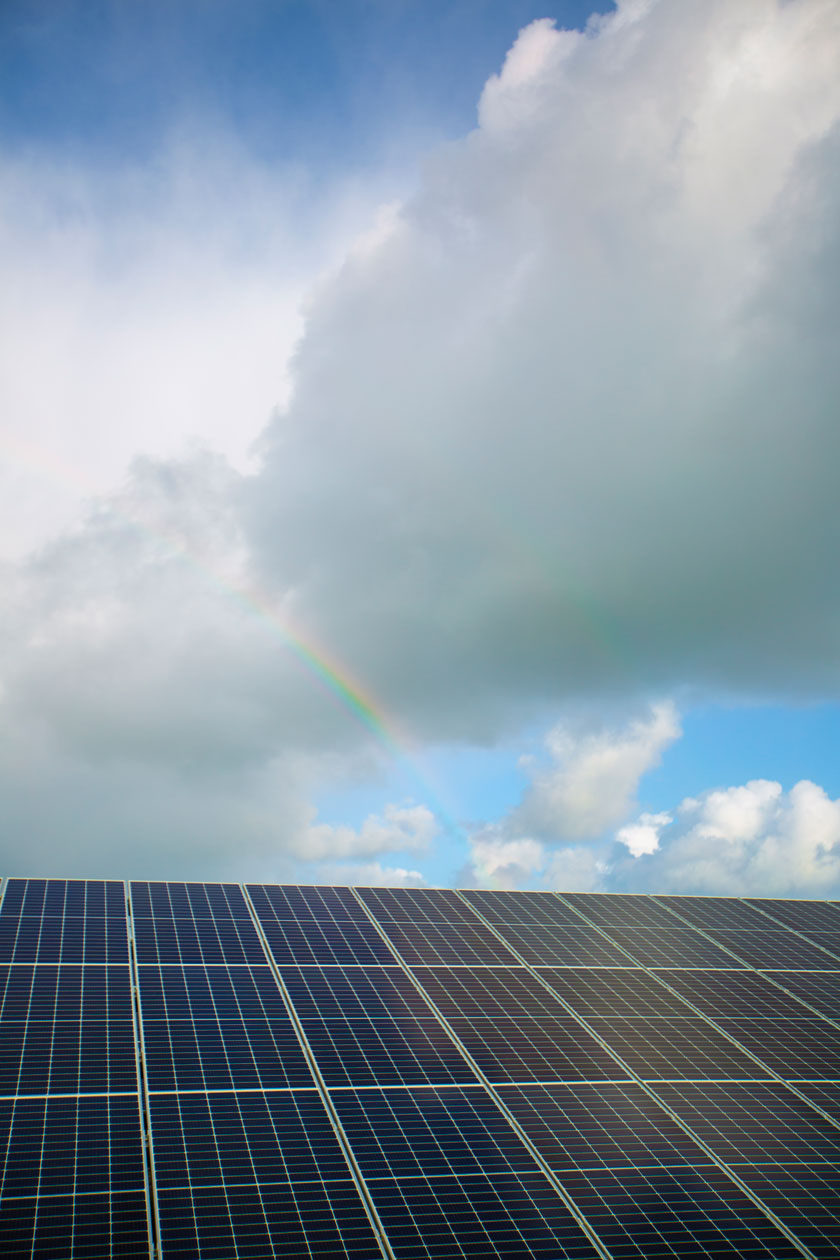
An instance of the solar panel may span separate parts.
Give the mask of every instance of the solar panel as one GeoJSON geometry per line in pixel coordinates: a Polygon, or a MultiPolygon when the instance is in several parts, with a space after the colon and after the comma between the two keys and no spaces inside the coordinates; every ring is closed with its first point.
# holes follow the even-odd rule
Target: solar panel
{"type": "Polygon", "coordinates": [[[12,880],[4,885],[0,921],[0,1253],[56,1260],[121,1256],[189,1260],[336,1255],[357,1260],[486,1257],[769,1257],[838,1255],[837,1213],[840,1201],[840,908],[820,903],[647,896],[140,882],[126,890],[116,881],[12,880]]]}

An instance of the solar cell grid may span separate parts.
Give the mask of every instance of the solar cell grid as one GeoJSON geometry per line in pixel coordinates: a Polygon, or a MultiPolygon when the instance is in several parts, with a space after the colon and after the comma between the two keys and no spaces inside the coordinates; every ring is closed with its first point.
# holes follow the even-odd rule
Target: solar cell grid
{"type": "Polygon", "coordinates": [[[12,878],[7,880],[3,896],[4,913],[40,916],[101,917],[112,916],[118,918],[125,918],[125,886],[119,881],[53,880],[12,878]]]}
{"type": "Polygon", "coordinates": [[[828,1122],[791,1090],[780,1084],[729,1082],[725,1083],[657,1084],[655,1094],[698,1134],[723,1161],[729,1164],[811,1162],[840,1162],[840,1129],[828,1122]]]}
{"type": "Polygon", "coordinates": [[[92,966],[41,964],[37,965],[13,965],[0,965],[0,1020],[26,1021],[30,1020],[77,1019],[83,1011],[87,1018],[116,1018],[130,1020],[132,1015],[130,973],[127,966],[92,966]]]}
{"type": "Polygon", "coordinates": [[[840,1124],[840,1084],[836,1083],[822,1082],[818,1083],[800,1082],[796,1085],[797,1091],[805,1096],[815,1106],[820,1108],[832,1117],[834,1121],[840,1124]]]}
{"type": "Polygon", "coordinates": [[[86,1098],[73,1097],[0,1099],[0,1198],[145,1190],[138,1097],[134,1095],[86,1098]]]}
{"type": "Polygon", "coordinates": [[[189,965],[199,963],[207,964],[224,963],[230,965],[254,964],[258,965],[266,963],[264,952],[252,920],[214,919],[207,917],[198,919],[141,918],[135,919],[134,932],[138,963],[189,965]]]}
{"type": "Polygon", "coordinates": [[[232,883],[192,883],[131,881],[132,912],[136,920],[153,917],[159,919],[217,919],[223,921],[233,919],[250,922],[250,912],[240,886],[232,883]]]}
{"type": "Polygon", "coordinates": [[[318,886],[251,885],[246,887],[260,918],[265,910],[269,917],[303,923],[368,923],[367,916],[349,888],[318,886]]]}
{"type": "Polygon", "coordinates": [[[797,999],[754,971],[694,970],[672,970],[660,972],[662,979],[705,1014],[713,1018],[721,1016],[761,1018],[776,1017],[798,1017],[807,1015],[807,1011],[797,999]]]}
{"type": "Polygon", "coordinates": [[[520,1014],[534,1016],[567,1016],[567,1011],[559,1001],[524,968],[487,968],[475,969],[430,968],[416,967],[414,973],[428,995],[446,1017],[458,1015],[483,1018],[508,1017],[520,1014]]]}
{"type": "Polygon", "coordinates": [[[270,897],[253,886],[250,892],[259,921],[276,963],[368,965],[393,964],[395,960],[392,952],[361,906],[355,903],[355,918],[351,917],[350,909],[339,904],[340,917],[334,917],[331,908],[300,902],[301,917],[294,917],[289,889],[268,889],[269,894],[279,890],[283,897],[270,897]]]}
{"type": "Polygon", "coordinates": [[[230,1260],[233,1255],[244,1260],[322,1256],[350,1257],[354,1260],[381,1260],[381,1253],[355,1184],[350,1179],[325,1183],[301,1182],[279,1185],[163,1190],[158,1196],[163,1256],[195,1260],[230,1260]]]}
{"type": "Polygon", "coordinates": [[[546,1178],[540,1174],[435,1178],[375,1179],[368,1184],[398,1260],[452,1260],[456,1257],[499,1257],[509,1260],[537,1257],[547,1260],[592,1260],[598,1253],[546,1178]]]}
{"type": "Polygon", "coordinates": [[[188,977],[170,968],[139,968],[145,1054],[150,1090],[278,1088],[312,1086],[311,1075],[279,991],[269,989],[269,968],[263,967],[256,978],[246,971],[231,970],[228,983],[222,969],[210,970],[203,979],[198,968],[188,977]]]}
{"type": "Polygon", "coordinates": [[[595,928],[585,927],[557,927],[552,925],[526,926],[499,924],[496,929],[528,964],[536,966],[612,966],[633,966],[633,961],[595,928]]]}
{"type": "Polygon", "coordinates": [[[563,893],[563,900],[594,924],[605,927],[621,926],[632,927],[672,927],[676,924],[673,915],[647,895],[616,894],[563,893]]]}
{"type": "Polygon", "coordinates": [[[695,896],[657,895],[654,899],[657,903],[674,912],[691,924],[702,929],[716,928],[745,929],[766,929],[772,925],[769,920],[749,904],[738,899],[695,896]]]}
{"type": "Polygon", "coordinates": [[[409,966],[428,964],[456,964],[471,965],[516,964],[516,957],[489,928],[480,923],[472,924],[460,922],[448,924],[423,923],[419,925],[400,924],[385,922],[382,927],[390,942],[409,966]]]}
{"type": "Polygon", "coordinates": [[[358,1091],[336,1091],[333,1101],[364,1178],[463,1175],[537,1171],[537,1164],[489,1093],[483,1087],[434,1089],[381,1089],[358,1091]]]}
{"type": "Polygon", "coordinates": [[[554,893],[542,892],[485,892],[478,890],[463,890],[461,895],[476,911],[493,924],[557,925],[581,926],[582,921],[579,915],[554,893]]]}
{"type": "Polygon", "coordinates": [[[767,1070],[701,1018],[590,1017],[587,1022],[639,1077],[645,1080],[668,1079],[762,1078],[768,1075],[767,1070]]]}
{"type": "Polygon", "coordinates": [[[499,1086],[498,1093],[553,1170],[651,1167],[711,1164],[710,1158],[683,1130],[638,1084],[628,1084],[499,1086]]]}
{"type": "MultiPolygon", "coordinates": [[[[539,975],[581,1016],[631,1016],[642,1015],[654,1017],[680,1016],[685,1017],[691,1013],[686,1004],[645,971],[637,968],[570,968],[558,969],[542,968],[539,975]]],[[[674,973],[666,972],[666,977],[674,973]]]]}
{"type": "Polygon", "coordinates": [[[323,1078],[329,1088],[352,1086],[473,1083],[475,1075],[454,1043],[437,1019],[431,1016],[426,1018],[402,1017],[387,1019],[302,1019],[302,1025],[323,1078]]]}
{"type": "Polygon", "coordinates": [[[840,933],[823,931],[814,929],[808,929],[807,936],[808,941],[819,947],[823,950],[831,953],[833,959],[829,962],[821,962],[819,966],[826,969],[840,970],[840,933]]]}
{"type": "Polygon", "coordinates": [[[489,1080],[494,1083],[537,1081],[566,1081],[622,1079],[627,1073],[572,1016],[535,1018],[523,1016],[468,1019],[460,1016],[449,1017],[449,1025],[489,1080]]]}
{"type": "Polygon", "coordinates": [[[640,965],[651,968],[733,968],[744,964],[713,942],[709,940],[698,930],[690,928],[659,928],[655,929],[610,927],[609,937],[619,944],[640,965]]]}
{"type": "Polygon", "coordinates": [[[348,1167],[323,1103],[315,1089],[263,1093],[153,1094],[150,1098],[152,1130],[158,1190],[190,1187],[263,1185],[297,1181],[347,1179],[348,1167]]]}
{"type": "Polygon", "coordinates": [[[784,929],[765,931],[743,931],[718,929],[710,932],[713,939],[752,967],[764,970],[791,969],[823,969],[840,968],[840,959],[836,959],[819,947],[784,929]]]}
{"type": "Polygon", "coordinates": [[[5,1256],[27,1257],[31,1260],[54,1260],[58,1257],[76,1260],[107,1260],[111,1257],[149,1257],[149,1241],[145,1194],[141,1192],[125,1192],[113,1195],[94,1194],[75,1197],[70,1195],[9,1199],[0,1202],[0,1238],[5,1256]]]}
{"type": "Polygon", "coordinates": [[[716,1022],[746,1047],[764,1063],[784,1079],[840,1079],[840,1030],[820,1019],[767,1019],[752,1021],[742,1019],[720,1018],[716,1022]]]}
{"type": "Polygon", "coordinates": [[[696,1257],[701,1256],[727,1257],[731,1260],[801,1260],[801,1253],[729,1177],[715,1166],[679,1169],[564,1172],[561,1182],[604,1241],[615,1260],[648,1260],[660,1256],[696,1257]]]}
{"type": "MultiPolygon", "coordinates": [[[[840,907],[835,903],[823,901],[807,901],[768,899],[748,899],[747,903],[758,912],[762,911],[791,928],[808,934],[812,930],[840,932],[840,907]]],[[[769,926],[770,922],[762,914],[763,926],[769,926]]]]}
{"type": "Polygon", "coordinates": [[[372,888],[357,888],[358,895],[380,924],[391,922],[401,924],[439,923],[454,924],[461,922],[475,925],[478,921],[476,915],[454,890],[444,889],[418,889],[372,888]]]}
{"type": "Polygon", "coordinates": [[[750,1187],[811,1250],[821,1260],[833,1260],[840,1252],[840,1167],[828,1165],[799,1165],[785,1167],[767,1165],[739,1168],[739,1174],[750,1187]]]}
{"type": "Polygon", "coordinates": [[[0,913],[0,961],[17,962],[43,962],[128,963],[128,945],[127,926],[124,918],[99,916],[93,917],[46,915],[42,917],[27,914],[17,917],[7,909],[0,913]]]}
{"type": "Polygon", "coordinates": [[[323,968],[311,966],[296,967],[283,966],[279,970],[296,1010],[300,1017],[385,1019],[395,1017],[428,1017],[431,1013],[430,1007],[400,967],[362,969],[333,967],[323,968]]]}

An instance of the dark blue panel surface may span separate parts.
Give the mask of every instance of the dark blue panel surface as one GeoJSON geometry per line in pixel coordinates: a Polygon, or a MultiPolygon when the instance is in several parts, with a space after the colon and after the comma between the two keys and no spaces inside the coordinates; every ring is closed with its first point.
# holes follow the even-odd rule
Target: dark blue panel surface
{"type": "Polygon", "coordinates": [[[470,1017],[488,1018],[524,1015],[560,1017],[568,1014],[562,1003],[525,968],[432,968],[416,967],[414,973],[431,999],[445,1017],[460,1015],[470,1017]]]}
{"type": "Polygon", "coordinates": [[[383,922],[383,930],[393,946],[409,966],[428,964],[517,964],[516,957],[489,927],[479,922],[472,924],[459,921],[451,924],[422,923],[418,925],[383,922]]]}
{"type": "Polygon", "coordinates": [[[151,1095],[152,1133],[158,1189],[196,1186],[277,1184],[292,1181],[345,1179],[349,1170],[323,1103],[315,1089],[298,1091],[202,1094],[192,1093],[151,1095]]]}
{"type": "Polygon", "coordinates": [[[740,1019],[721,1018],[716,1021],[726,1032],[735,1037],[763,1062],[785,1079],[840,1079],[840,1030],[818,1018],[792,1019],[766,1019],[751,1021],[740,1019]]]}
{"type": "MultiPolygon", "coordinates": [[[[840,932],[840,904],[824,901],[760,899],[750,899],[748,903],[759,911],[763,911],[790,928],[809,934],[812,930],[834,932],[840,932]]],[[[771,923],[763,916],[762,926],[769,927],[771,923]]]]}
{"type": "MultiPolygon", "coordinates": [[[[539,975],[581,1016],[617,1016],[638,1015],[655,1016],[687,1016],[692,1012],[679,997],[671,993],[655,978],[639,968],[622,968],[556,969],[542,968],[539,975]]],[[[666,972],[666,978],[674,973],[666,972]]]]}
{"type": "Polygon", "coordinates": [[[703,1013],[713,1018],[721,1016],[748,1017],[757,1018],[806,1016],[807,1012],[796,998],[752,970],[670,970],[661,971],[661,978],[703,1013]]]}
{"type": "Polygon", "coordinates": [[[0,1202],[0,1255],[12,1257],[26,1257],[32,1260],[113,1260],[111,1258],[150,1257],[145,1193],[128,1192],[111,1196],[107,1194],[42,1196],[37,1198],[11,1198],[0,1202]]]}
{"type": "Polygon", "coordinates": [[[532,925],[581,926],[582,919],[554,893],[540,892],[486,892],[478,890],[464,890],[461,896],[493,925],[502,923],[532,925]]]}
{"type": "Polygon", "coordinates": [[[134,1096],[0,1100],[0,1194],[1,1198],[47,1195],[114,1193],[133,1190],[144,1192],[143,1160],[138,1097],[134,1096]]]}
{"type": "Polygon", "coordinates": [[[457,1016],[449,1019],[452,1029],[490,1081],[496,1083],[523,1081],[565,1081],[623,1079],[627,1073],[572,1016],[531,1018],[523,1016],[467,1019],[457,1016]]]}
{"type": "Polygon", "coordinates": [[[677,923],[668,910],[646,895],[621,894],[564,893],[562,899],[592,923],[606,928],[623,926],[628,927],[673,927],[677,923]]]}
{"type": "Polygon", "coordinates": [[[577,1205],[586,1214],[616,1260],[649,1260],[660,1256],[694,1258],[709,1256],[740,1260],[801,1260],[801,1253],[723,1172],[711,1166],[688,1170],[673,1169],[622,1171],[565,1172],[560,1179],[577,1205]]]}
{"type": "MultiPolygon", "coordinates": [[[[716,930],[709,932],[715,941],[753,967],[764,970],[777,969],[840,969],[840,958],[834,957],[825,950],[789,931],[780,929],[760,931],[716,930]]],[[[830,949],[834,941],[829,940],[824,943],[830,949]]]]}
{"type": "Polygon", "coordinates": [[[586,926],[566,927],[549,925],[529,926],[499,924],[497,930],[528,964],[536,966],[633,966],[633,961],[595,928],[586,926]]]}
{"type": "Polygon", "coordinates": [[[821,1260],[834,1260],[840,1253],[840,1166],[812,1166],[796,1165],[785,1167],[762,1165],[738,1170],[744,1181],[812,1251],[821,1260]]]}
{"type": "Polygon", "coordinates": [[[475,1075],[450,1037],[437,1020],[430,1016],[424,1019],[416,1018],[325,1020],[303,1019],[302,1024],[321,1072],[328,1087],[352,1086],[469,1083],[475,1081],[475,1075]]]}
{"type": "Polygon", "coordinates": [[[762,914],[747,903],[734,898],[723,898],[695,896],[657,895],[654,901],[673,911],[690,924],[702,929],[720,928],[727,929],[766,929],[772,927],[772,923],[762,914]]]}
{"type": "Polygon", "coordinates": [[[840,1162],[840,1129],[828,1122],[790,1089],[776,1083],[704,1083],[656,1084],[655,1093],[727,1163],[840,1162]]]}
{"type": "Polygon", "coordinates": [[[761,1079],[769,1075],[767,1070],[700,1017],[683,1018],[603,1017],[589,1017],[588,1023],[643,1080],[679,1078],[724,1079],[761,1079]]]}
{"type": "Polygon", "coordinates": [[[261,919],[264,911],[271,917],[285,921],[325,924],[330,922],[343,923],[369,923],[367,916],[350,888],[321,886],[267,885],[250,884],[247,891],[261,919]]]}
{"type": "Polygon", "coordinates": [[[279,969],[297,1011],[301,1017],[382,1019],[392,1017],[429,1017],[431,1008],[400,967],[362,969],[331,967],[287,967],[279,969]]]}
{"type": "Polygon", "coordinates": [[[450,924],[463,923],[474,924],[480,921],[454,890],[446,889],[368,888],[358,888],[358,893],[379,923],[420,924],[425,922],[450,924]]]}
{"type": "Polygon", "coordinates": [[[552,1169],[624,1168],[712,1164],[711,1159],[639,1085],[629,1082],[625,1084],[501,1086],[498,1093],[552,1169]]]}
{"type": "Polygon", "coordinates": [[[245,968],[189,968],[182,972],[175,968],[140,967],[140,993],[149,1088],[153,1090],[304,1087],[312,1085],[311,1075],[280,994],[266,965],[251,972],[245,968]]]}
{"type": "Polygon", "coordinates": [[[324,923],[309,921],[301,923],[291,920],[280,920],[269,917],[270,912],[262,908],[260,912],[260,921],[273,957],[278,964],[328,964],[364,965],[395,964],[394,955],[373,924],[366,920],[362,923],[328,921],[324,923]]]}
{"type": "Polygon", "coordinates": [[[314,1257],[351,1257],[355,1260],[381,1260],[381,1253],[355,1185],[349,1180],[321,1183],[317,1181],[259,1187],[200,1187],[193,1190],[163,1190],[158,1197],[164,1260],[229,1260],[233,1257],[247,1257],[251,1260],[314,1257]]]}
{"type": "Polygon", "coordinates": [[[125,889],[121,881],[20,879],[13,878],[8,880],[3,900],[3,913],[80,918],[87,916],[125,918],[125,889]]]}
{"type": "Polygon", "coordinates": [[[707,938],[699,930],[688,928],[659,928],[655,929],[618,927],[608,929],[610,937],[616,942],[642,966],[654,968],[736,968],[743,965],[741,961],[707,938]]]}
{"type": "Polygon", "coordinates": [[[135,918],[178,919],[209,919],[250,921],[250,912],[245,898],[239,885],[230,883],[189,883],[132,881],[131,886],[132,911],[135,918]]]}
{"type": "Polygon", "coordinates": [[[398,1260],[451,1260],[466,1257],[482,1260],[493,1256],[503,1260],[592,1260],[598,1253],[548,1180],[539,1174],[486,1176],[386,1179],[371,1180],[370,1191],[398,1260]]]}
{"type": "Polygon", "coordinates": [[[468,1088],[335,1091],[332,1098],[364,1177],[402,1177],[533,1172],[537,1169],[536,1162],[486,1089],[468,1088]]]}
{"type": "Polygon", "coordinates": [[[135,935],[138,964],[216,964],[241,965],[247,963],[258,965],[267,963],[265,954],[252,921],[205,917],[200,919],[138,918],[135,922],[135,935]]]}

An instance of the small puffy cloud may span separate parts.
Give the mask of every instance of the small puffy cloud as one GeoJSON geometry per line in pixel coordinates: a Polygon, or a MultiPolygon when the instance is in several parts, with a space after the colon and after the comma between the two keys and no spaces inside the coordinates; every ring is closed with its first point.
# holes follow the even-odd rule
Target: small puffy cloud
{"type": "MultiPolygon", "coordinates": [[[[601,885],[608,871],[602,846],[568,844],[576,840],[594,841],[632,810],[641,776],[659,763],[662,753],[681,733],[676,708],[669,702],[651,706],[644,716],[619,724],[575,728],[570,724],[553,728],[545,739],[549,765],[530,760],[531,778],[520,803],[504,818],[474,832],[469,838],[470,862],[461,875],[462,882],[474,882],[486,886],[590,889],[601,885]]],[[[644,815],[638,822],[622,829],[618,837],[633,852],[647,852],[656,847],[656,828],[668,820],[666,815],[644,815]]]]}
{"type": "Polygon", "coordinates": [[[672,822],[672,816],[664,811],[659,813],[642,813],[637,822],[628,824],[618,830],[615,840],[626,846],[632,856],[637,857],[655,852],[659,846],[659,836],[662,828],[672,822]]]}
{"type": "Polygon", "coordinates": [[[602,727],[593,731],[577,731],[571,726],[558,725],[547,735],[546,744],[551,761],[547,767],[535,770],[532,783],[512,818],[513,825],[556,840],[595,838],[627,815],[632,808],[639,781],[646,772],[660,763],[662,753],[681,733],[676,709],[671,702],[654,705],[647,715],[621,727],[602,727]]]}
{"type": "Polygon", "coordinates": [[[427,887],[427,881],[420,871],[396,867],[384,866],[376,861],[371,863],[352,863],[322,864],[317,871],[318,882],[327,884],[398,887],[427,887]]]}
{"type": "Polygon", "coordinates": [[[646,816],[618,833],[618,839],[629,846],[637,861],[616,871],[616,878],[626,886],[650,891],[765,896],[825,897],[840,894],[840,800],[831,800],[822,787],[803,779],[786,792],[778,782],[755,780],[743,785],[714,790],[682,802],[672,822],[669,815],[646,816]],[[641,827],[658,844],[633,849],[629,842],[641,827]]]}
{"type": "Polygon", "coordinates": [[[298,857],[313,861],[368,857],[387,852],[429,848],[439,833],[438,821],[428,808],[422,805],[401,806],[390,804],[385,806],[382,815],[369,815],[359,828],[321,823],[312,824],[299,837],[295,846],[298,857]]]}

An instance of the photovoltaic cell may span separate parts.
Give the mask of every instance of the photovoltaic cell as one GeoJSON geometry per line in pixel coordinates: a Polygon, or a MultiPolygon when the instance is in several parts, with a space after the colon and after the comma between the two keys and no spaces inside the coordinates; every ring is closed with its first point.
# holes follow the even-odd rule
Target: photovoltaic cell
{"type": "Polygon", "coordinates": [[[621,1079],[627,1074],[583,1027],[571,1016],[534,1018],[521,1016],[467,1019],[456,1015],[448,1020],[453,1031],[491,1082],[496,1083],[535,1081],[567,1081],[621,1079]]]}
{"type": "Polygon", "coordinates": [[[247,891],[261,919],[264,910],[269,912],[269,916],[282,921],[293,921],[301,923],[365,923],[369,921],[350,888],[322,886],[258,885],[250,884],[247,891]]]}
{"type": "Polygon", "coordinates": [[[710,934],[717,942],[754,968],[765,970],[778,969],[820,969],[840,968],[840,959],[836,959],[824,950],[791,932],[781,929],[777,931],[742,931],[716,930],[710,934]]]}
{"type": "Polygon", "coordinates": [[[609,937],[616,942],[640,965],[651,968],[731,968],[739,966],[739,960],[706,938],[700,931],[689,928],[617,928],[609,928],[609,937]]]}
{"type": "Polygon", "coordinates": [[[465,890],[462,895],[474,909],[494,925],[502,923],[532,925],[581,926],[582,921],[579,915],[571,909],[555,893],[541,892],[486,892],[478,890],[465,890]]]}
{"type": "Polygon", "coordinates": [[[639,1085],[629,1082],[618,1084],[501,1086],[499,1095],[552,1169],[559,1172],[569,1169],[614,1169],[711,1164],[711,1159],[639,1085]]]}
{"type": "Polygon", "coordinates": [[[789,1166],[760,1165],[739,1169],[739,1174],[748,1185],[811,1250],[821,1260],[833,1260],[840,1252],[840,1167],[827,1165],[799,1165],[789,1166]]]}
{"type": "Polygon", "coordinates": [[[608,940],[595,928],[583,926],[578,927],[509,925],[499,924],[496,929],[527,963],[536,966],[633,966],[633,960],[608,940]]]}
{"type": "Polygon", "coordinates": [[[281,920],[271,917],[271,909],[261,908],[259,912],[260,922],[273,957],[277,963],[366,965],[393,964],[395,960],[392,952],[375,927],[367,919],[363,923],[306,920],[302,923],[292,920],[281,920]]]}
{"type": "Polygon", "coordinates": [[[478,1260],[499,1256],[500,1260],[592,1260],[598,1253],[546,1178],[540,1174],[435,1178],[375,1179],[368,1185],[398,1260],[452,1260],[456,1257],[473,1257],[478,1260]]]}
{"type": "Polygon", "coordinates": [[[162,918],[138,918],[135,922],[135,937],[138,963],[187,965],[196,963],[237,965],[265,963],[265,955],[253,922],[223,918],[162,918]]]}
{"type": "Polygon", "coordinates": [[[714,1167],[703,1166],[690,1169],[676,1169],[567,1172],[560,1179],[578,1207],[583,1211],[616,1260],[648,1260],[660,1256],[698,1257],[708,1256],[758,1260],[801,1260],[801,1253],[724,1172],[714,1167]]]}
{"type": "Polygon", "coordinates": [[[807,1016],[808,1012],[796,998],[754,971],[694,970],[664,970],[661,974],[662,979],[705,1014],[713,1018],[721,1016],[744,1017],[759,1019],[770,1017],[796,1017],[807,1016]]]}
{"type": "Polygon", "coordinates": [[[289,1017],[267,964],[258,969],[232,968],[183,969],[142,967],[139,971],[146,1062],[150,1090],[274,1088],[312,1086],[312,1078],[289,1017]]]}
{"type": "MultiPolygon", "coordinates": [[[[747,904],[755,907],[757,911],[763,911],[790,928],[808,934],[813,930],[835,932],[840,932],[840,906],[831,902],[770,899],[750,899],[747,904]]],[[[766,918],[763,923],[768,924],[766,918]]]]}
{"type": "Polygon", "coordinates": [[[800,1082],[795,1086],[798,1092],[806,1096],[813,1105],[820,1108],[833,1118],[840,1125],[840,1084],[826,1082],[814,1083],[800,1082]]]}
{"type": "Polygon", "coordinates": [[[672,927],[676,925],[673,916],[653,899],[645,895],[620,894],[563,893],[563,900],[593,923],[606,928],[619,927],[672,927]]]}
{"type": "Polygon", "coordinates": [[[381,1253],[354,1182],[349,1179],[326,1182],[309,1181],[261,1186],[220,1186],[162,1190],[158,1197],[163,1256],[187,1260],[229,1260],[235,1256],[263,1260],[292,1257],[350,1257],[354,1260],[381,1260],[381,1253]]]}
{"type": "Polygon", "coordinates": [[[658,895],[653,899],[664,907],[671,910],[696,927],[703,929],[768,929],[773,925],[766,917],[747,903],[734,898],[724,898],[693,896],[658,895]]]}
{"type": "Polygon", "coordinates": [[[715,1021],[782,1078],[791,1080],[813,1078],[840,1079],[840,1030],[820,1019],[766,1019],[754,1021],[726,1018],[715,1021]]]}
{"type": "Polygon", "coordinates": [[[729,1082],[725,1083],[705,1083],[657,1084],[655,1093],[728,1164],[812,1162],[840,1162],[840,1129],[828,1122],[791,1090],[780,1084],[729,1082]]]}
{"type": "Polygon", "coordinates": [[[617,1018],[593,1017],[587,1022],[604,1040],[643,1080],[674,1079],[761,1078],[768,1075],[767,1070],[731,1042],[712,1026],[698,1017],[684,1018],[617,1018]]]}
{"type": "Polygon", "coordinates": [[[460,1016],[484,1018],[507,1017],[519,1015],[565,1017],[568,1013],[562,1004],[552,993],[524,968],[417,968],[413,971],[428,995],[445,1017],[460,1016]]]}
{"type": "Polygon", "coordinates": [[[389,940],[404,961],[411,966],[419,964],[516,964],[517,958],[488,927],[481,923],[465,923],[459,922],[452,924],[423,923],[415,925],[384,922],[382,927],[389,940]]]}
{"type": "Polygon", "coordinates": [[[358,1091],[335,1091],[334,1104],[364,1177],[438,1177],[537,1171],[536,1162],[488,1092],[482,1087],[467,1088],[381,1089],[358,1091]]]}
{"type": "Polygon", "coordinates": [[[451,925],[459,923],[475,924],[480,921],[455,891],[447,889],[416,889],[358,888],[357,893],[381,925],[392,922],[397,924],[445,923],[451,925]]]}
{"type": "Polygon", "coordinates": [[[66,1195],[5,1199],[0,1202],[0,1242],[4,1256],[26,1257],[32,1260],[55,1260],[59,1257],[75,1260],[107,1260],[111,1257],[149,1257],[149,1238],[145,1192],[102,1193],[78,1196],[66,1195]]]}
{"type": "Polygon", "coordinates": [[[250,924],[250,911],[241,889],[238,884],[157,882],[134,881],[131,885],[132,911],[135,919],[147,918],[166,919],[216,919],[223,920],[236,919],[250,924]]]}
{"type": "MultiPolygon", "coordinates": [[[[632,968],[615,968],[553,969],[545,968],[540,970],[540,975],[581,1017],[598,1016],[619,1016],[686,1017],[693,1014],[683,1001],[645,971],[632,968]]],[[[673,973],[665,972],[666,979],[673,973]]]]}

